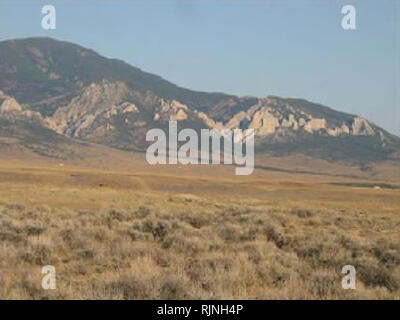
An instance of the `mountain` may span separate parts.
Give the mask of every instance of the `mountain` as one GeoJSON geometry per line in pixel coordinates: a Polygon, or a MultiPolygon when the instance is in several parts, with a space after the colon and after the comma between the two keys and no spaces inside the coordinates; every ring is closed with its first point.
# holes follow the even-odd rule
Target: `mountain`
{"type": "Polygon", "coordinates": [[[125,150],[146,150],[145,134],[151,128],[168,128],[168,120],[178,120],[180,128],[219,128],[254,128],[256,136],[256,153],[266,153],[276,155],[304,154],[332,161],[351,161],[362,165],[375,161],[399,159],[400,139],[362,117],[337,111],[322,105],[299,99],[288,99],[272,96],[264,98],[252,97],[238,97],[222,93],[199,92],[179,87],[155,75],[147,73],[122,61],[103,57],[92,50],[70,43],[47,38],[27,38],[0,42],[0,138],[16,139],[28,147],[44,150],[50,146],[57,150],[61,145],[80,141],[93,142],[125,150]]]}

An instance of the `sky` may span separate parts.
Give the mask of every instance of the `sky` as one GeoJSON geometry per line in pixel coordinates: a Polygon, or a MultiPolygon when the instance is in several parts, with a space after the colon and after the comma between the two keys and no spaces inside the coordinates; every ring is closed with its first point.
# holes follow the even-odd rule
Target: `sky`
{"type": "Polygon", "coordinates": [[[224,92],[241,96],[250,95],[263,97],[270,95],[285,97],[302,98],[329,106],[337,110],[361,115],[393,133],[400,135],[400,43],[400,0],[361,0],[357,1],[317,0],[143,0],[0,0],[0,40],[38,36],[46,36],[79,44],[92,49],[107,57],[121,59],[148,72],[154,73],[178,85],[195,90],[224,92]],[[44,30],[41,26],[42,16],[41,9],[46,3],[56,7],[56,30],[44,30]],[[356,8],[356,30],[344,30],[341,26],[342,15],[341,8],[349,3],[356,8]]]}

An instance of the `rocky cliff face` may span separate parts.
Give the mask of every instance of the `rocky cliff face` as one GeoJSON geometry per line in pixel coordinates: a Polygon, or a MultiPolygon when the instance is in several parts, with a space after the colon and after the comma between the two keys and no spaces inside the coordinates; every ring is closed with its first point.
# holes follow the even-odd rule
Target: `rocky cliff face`
{"type": "Polygon", "coordinates": [[[270,97],[272,98],[259,99],[257,104],[251,107],[246,111],[241,111],[233,116],[224,127],[233,128],[253,128],[257,136],[273,136],[280,133],[283,135],[300,131],[312,134],[317,133],[332,136],[344,136],[348,135],[359,136],[359,135],[370,136],[377,134],[372,125],[365,119],[361,117],[345,115],[342,121],[333,120],[328,117],[317,118],[312,114],[299,109],[292,105],[277,97],[270,97]]]}
{"type": "Polygon", "coordinates": [[[16,99],[7,95],[0,91],[0,117],[8,119],[22,119],[28,121],[36,122],[41,124],[41,125],[45,126],[45,122],[43,118],[39,112],[32,111],[28,108],[24,108],[20,105],[16,99]]]}
{"type": "Polygon", "coordinates": [[[246,97],[241,98],[220,93],[208,93],[192,91],[178,87],[156,76],[145,73],[120,61],[103,58],[94,52],[75,45],[48,39],[39,39],[0,42],[0,119],[22,123],[33,123],[57,134],[76,139],[100,143],[121,149],[144,150],[147,144],[145,140],[146,131],[154,127],[167,128],[169,120],[177,120],[180,128],[193,128],[198,131],[202,128],[228,129],[254,129],[256,138],[256,152],[290,153],[299,152],[330,159],[371,160],[388,158],[400,150],[400,139],[361,117],[336,111],[321,105],[298,99],[288,99],[272,96],[266,98],[246,97]]]}

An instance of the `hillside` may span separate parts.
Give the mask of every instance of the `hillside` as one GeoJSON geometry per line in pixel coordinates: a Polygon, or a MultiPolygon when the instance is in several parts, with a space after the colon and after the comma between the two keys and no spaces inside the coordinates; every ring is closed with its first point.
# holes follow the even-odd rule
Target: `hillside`
{"type": "Polygon", "coordinates": [[[42,142],[49,138],[56,147],[65,138],[97,143],[124,150],[144,151],[146,147],[145,134],[151,128],[168,128],[168,120],[177,120],[180,128],[252,129],[256,135],[256,153],[284,156],[294,154],[302,154],[331,161],[349,161],[364,166],[370,162],[399,159],[400,139],[369,121],[359,116],[336,111],[328,107],[300,99],[289,99],[273,96],[264,98],[250,97],[238,97],[221,93],[198,92],[179,87],[155,75],[147,73],[122,61],[103,57],[92,50],[70,43],[47,38],[30,38],[0,42],[0,120],[2,124],[1,136],[16,136],[28,146],[37,141],[38,133],[42,142]]]}

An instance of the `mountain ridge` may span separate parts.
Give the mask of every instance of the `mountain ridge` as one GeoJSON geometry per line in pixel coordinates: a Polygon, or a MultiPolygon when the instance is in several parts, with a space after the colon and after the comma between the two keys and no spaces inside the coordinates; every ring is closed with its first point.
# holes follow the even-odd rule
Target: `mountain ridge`
{"type": "Polygon", "coordinates": [[[313,154],[317,157],[334,161],[349,160],[361,163],[397,158],[400,148],[400,139],[362,117],[343,112],[303,99],[283,98],[272,95],[262,98],[248,96],[239,97],[218,92],[209,93],[182,88],[158,76],[129,65],[121,60],[106,58],[92,50],[64,41],[38,37],[0,41],[0,118],[15,121],[31,123],[62,136],[85,141],[98,143],[125,150],[144,150],[146,146],[145,133],[156,126],[166,130],[168,120],[177,120],[182,128],[191,128],[198,130],[205,128],[254,129],[256,136],[256,152],[271,153],[275,155],[295,153],[313,154]]]}

